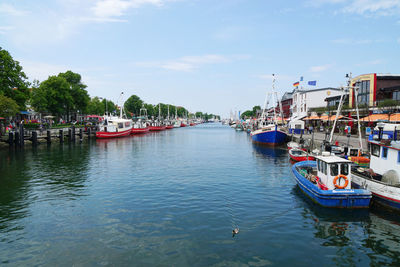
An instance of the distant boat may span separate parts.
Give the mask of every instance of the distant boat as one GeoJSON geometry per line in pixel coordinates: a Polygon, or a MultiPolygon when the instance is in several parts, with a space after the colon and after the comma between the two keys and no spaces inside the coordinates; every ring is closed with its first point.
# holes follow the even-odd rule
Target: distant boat
{"type": "Polygon", "coordinates": [[[313,201],[322,206],[330,208],[368,208],[371,200],[371,192],[363,189],[351,189],[351,176],[350,167],[351,161],[336,156],[326,155],[316,157],[316,161],[304,161],[296,163],[292,166],[292,170],[295,179],[300,189],[313,201]]]}
{"type": "Polygon", "coordinates": [[[293,148],[289,150],[289,155],[292,160],[297,162],[301,161],[305,161],[310,160],[310,161],[315,160],[315,157],[303,150],[297,148],[293,148]]]}
{"type": "Polygon", "coordinates": [[[147,109],[145,109],[144,106],[144,104],[140,110],[139,118],[138,116],[137,121],[134,122],[131,132],[131,134],[143,134],[149,132],[149,128],[146,121],[147,117],[147,109]]]}

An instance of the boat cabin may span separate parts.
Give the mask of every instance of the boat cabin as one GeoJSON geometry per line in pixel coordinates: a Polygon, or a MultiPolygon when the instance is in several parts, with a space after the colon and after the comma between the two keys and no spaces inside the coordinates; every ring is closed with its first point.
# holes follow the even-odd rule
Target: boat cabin
{"type": "Polygon", "coordinates": [[[126,131],[132,128],[132,121],[127,119],[121,119],[117,117],[112,117],[110,118],[105,118],[102,125],[100,127],[100,131],[107,132],[121,132],[126,131]]]}
{"type": "Polygon", "coordinates": [[[321,183],[325,185],[328,190],[339,189],[351,189],[351,178],[350,165],[352,162],[346,159],[330,154],[324,151],[321,156],[316,156],[317,168],[317,175],[319,178],[321,183]]]}
{"type": "Polygon", "coordinates": [[[290,121],[289,124],[289,133],[292,134],[304,134],[305,124],[305,122],[300,120],[296,120],[294,121],[290,121]]]}
{"type": "Polygon", "coordinates": [[[382,175],[389,170],[393,170],[400,174],[400,141],[383,140],[379,141],[369,141],[371,154],[370,168],[376,173],[382,175]]]}

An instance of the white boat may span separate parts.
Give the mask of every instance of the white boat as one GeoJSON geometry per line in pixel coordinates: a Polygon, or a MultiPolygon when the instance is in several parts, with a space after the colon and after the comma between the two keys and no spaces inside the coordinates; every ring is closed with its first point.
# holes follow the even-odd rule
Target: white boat
{"type": "Polygon", "coordinates": [[[355,166],[352,169],[354,187],[366,189],[372,192],[374,203],[380,204],[391,209],[398,211],[400,211],[400,142],[396,140],[398,135],[394,132],[393,139],[383,139],[383,125],[381,125],[378,135],[371,135],[368,141],[371,153],[370,162],[370,169],[363,168],[355,166]]]}

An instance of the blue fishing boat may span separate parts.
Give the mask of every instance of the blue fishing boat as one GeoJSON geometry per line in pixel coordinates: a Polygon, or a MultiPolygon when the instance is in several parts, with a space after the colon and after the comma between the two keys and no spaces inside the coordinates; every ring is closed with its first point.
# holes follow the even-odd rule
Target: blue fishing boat
{"type": "Polygon", "coordinates": [[[251,131],[251,135],[253,142],[258,143],[274,146],[280,145],[284,143],[287,137],[287,133],[285,128],[277,125],[278,124],[273,124],[262,127],[261,129],[259,129],[252,132],[251,131]]]}
{"type": "Polygon", "coordinates": [[[322,206],[332,208],[368,208],[372,197],[371,192],[363,189],[355,189],[351,188],[351,176],[350,167],[351,161],[332,155],[325,151],[322,156],[317,156],[315,161],[305,161],[296,163],[291,167],[296,181],[301,190],[310,198],[315,202],[322,206]]]}
{"type": "Polygon", "coordinates": [[[253,142],[267,145],[272,146],[277,146],[282,144],[286,141],[287,135],[287,128],[282,124],[284,123],[282,111],[282,106],[277,94],[274,90],[275,78],[274,74],[272,74],[273,78],[272,88],[272,92],[267,94],[265,100],[264,105],[257,129],[251,132],[251,135],[253,142]],[[273,114],[270,117],[267,110],[268,103],[278,103],[280,112],[280,118],[277,118],[277,108],[273,107],[269,109],[273,114]],[[273,100],[270,102],[271,98],[273,100]]]}

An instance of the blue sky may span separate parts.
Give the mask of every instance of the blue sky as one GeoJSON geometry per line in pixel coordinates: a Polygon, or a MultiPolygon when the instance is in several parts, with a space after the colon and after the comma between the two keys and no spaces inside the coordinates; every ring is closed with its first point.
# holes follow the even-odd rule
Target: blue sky
{"type": "Polygon", "coordinates": [[[304,75],[304,81],[317,80],[317,87],[340,86],[345,83],[345,74],[351,72],[355,75],[370,73],[400,73],[400,0],[316,0],[312,1],[230,0],[67,0],[38,1],[24,0],[6,1],[0,0],[0,46],[10,52],[14,59],[19,61],[30,80],[37,79],[43,82],[48,76],[71,70],[81,74],[91,96],[102,96],[116,101],[121,90],[128,96],[134,93],[148,103],[156,104],[160,102],[186,106],[192,112],[200,111],[229,116],[229,111],[250,109],[255,105],[262,105],[266,93],[271,87],[271,74],[275,73],[277,77],[276,88],[281,94],[292,89],[292,84],[304,75]]]}

